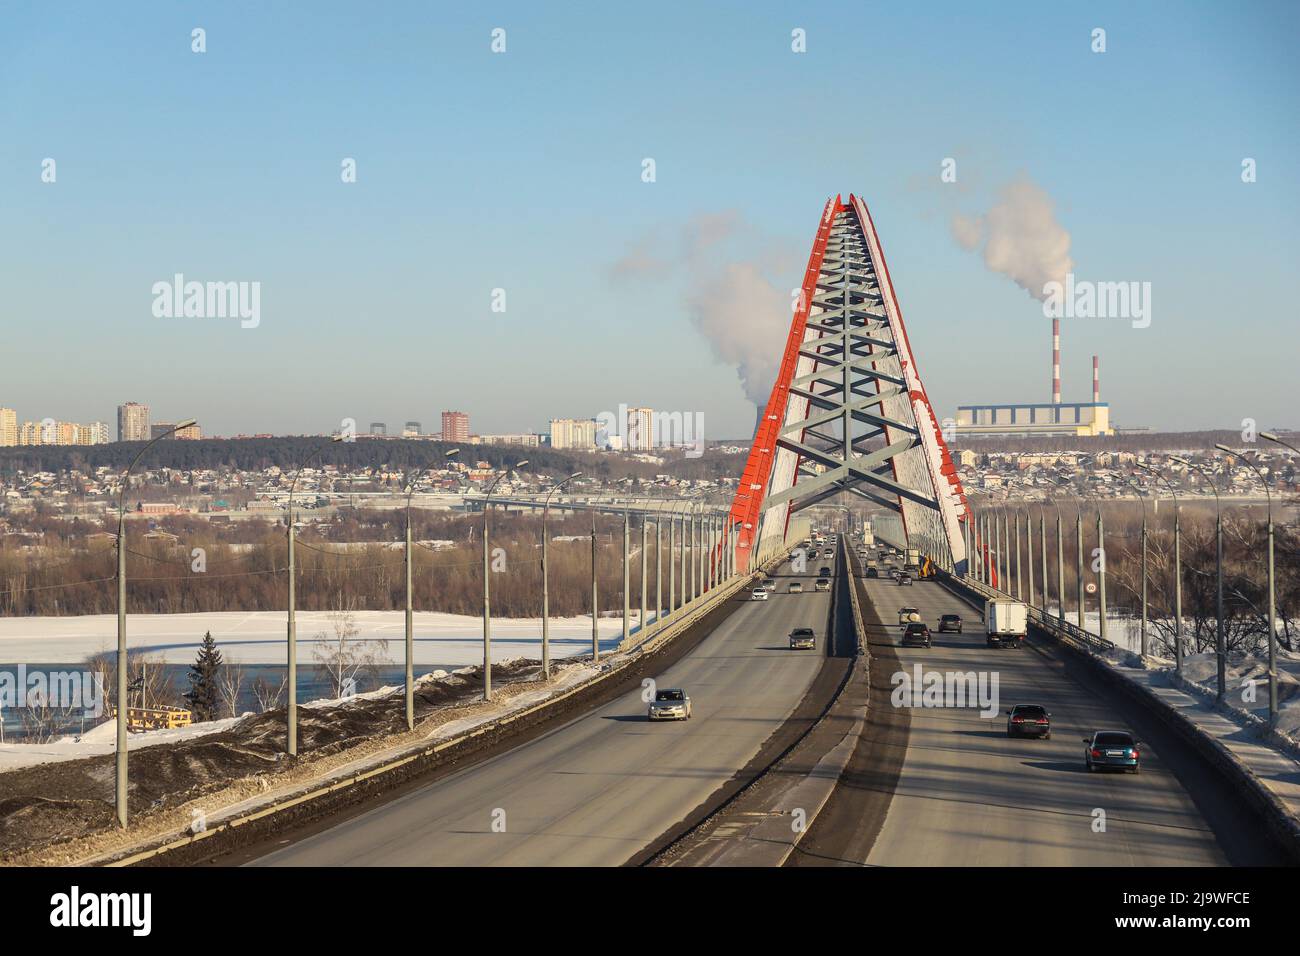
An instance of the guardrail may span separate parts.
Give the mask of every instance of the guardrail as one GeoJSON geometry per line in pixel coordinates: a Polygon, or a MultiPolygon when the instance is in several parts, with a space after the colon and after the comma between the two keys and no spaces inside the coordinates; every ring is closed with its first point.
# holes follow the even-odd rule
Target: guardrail
{"type": "MultiPolygon", "coordinates": [[[[1113,651],[1115,647],[1113,643],[1032,605],[1027,604],[1029,620],[1040,628],[1047,631],[1057,639],[1093,653],[1106,654],[1113,651]]],[[[971,592],[982,600],[1019,600],[1012,595],[969,578],[955,575],[936,567],[935,577],[956,588],[971,592]]]]}

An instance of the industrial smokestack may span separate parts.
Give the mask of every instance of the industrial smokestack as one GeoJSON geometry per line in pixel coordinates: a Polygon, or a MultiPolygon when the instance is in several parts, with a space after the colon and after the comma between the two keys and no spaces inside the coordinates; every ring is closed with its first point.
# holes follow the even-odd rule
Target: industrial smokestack
{"type": "Polygon", "coordinates": [[[1052,361],[1052,404],[1061,404],[1060,365],[1060,318],[1053,318],[1052,347],[1053,352],[1052,361]]]}
{"type": "Polygon", "coordinates": [[[1100,403],[1099,378],[1099,363],[1098,356],[1093,355],[1093,370],[1092,374],[1093,386],[1093,403],[1100,403]]]}

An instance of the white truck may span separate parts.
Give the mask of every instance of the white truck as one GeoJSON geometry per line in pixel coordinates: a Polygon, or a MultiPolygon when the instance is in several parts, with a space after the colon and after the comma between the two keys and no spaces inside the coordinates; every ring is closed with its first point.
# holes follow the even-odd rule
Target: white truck
{"type": "Polygon", "coordinates": [[[1023,602],[1001,599],[987,601],[985,609],[985,623],[987,646],[992,647],[1008,646],[1021,647],[1025,638],[1028,620],[1027,607],[1023,602]]]}
{"type": "Polygon", "coordinates": [[[874,546],[875,540],[873,531],[869,524],[864,526],[862,533],[862,546],[870,548],[874,546]]]}
{"type": "Polygon", "coordinates": [[[919,548],[905,548],[904,568],[908,570],[919,570],[921,561],[919,548]]]}

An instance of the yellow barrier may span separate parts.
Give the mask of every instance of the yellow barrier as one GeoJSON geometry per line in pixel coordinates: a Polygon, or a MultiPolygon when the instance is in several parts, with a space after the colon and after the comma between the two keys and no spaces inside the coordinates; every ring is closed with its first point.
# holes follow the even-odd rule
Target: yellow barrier
{"type": "MultiPolygon", "coordinates": [[[[159,707],[149,708],[127,707],[127,722],[128,730],[135,731],[176,728],[190,726],[192,721],[192,711],[175,707],[159,707]]],[[[116,708],[108,707],[109,718],[116,718],[116,708]]]]}

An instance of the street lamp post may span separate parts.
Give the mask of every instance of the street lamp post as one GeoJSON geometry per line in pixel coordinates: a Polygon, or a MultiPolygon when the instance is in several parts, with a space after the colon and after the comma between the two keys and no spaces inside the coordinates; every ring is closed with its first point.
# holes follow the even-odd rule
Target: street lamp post
{"type": "Polygon", "coordinates": [[[1048,561],[1045,508],[1041,502],[1039,506],[1040,514],[1040,545],[1041,567],[1041,582],[1042,598],[1040,606],[1041,610],[1046,616],[1048,603],[1048,561]]]}
{"type": "Polygon", "coordinates": [[[1022,550],[1020,513],[1019,509],[1015,509],[1013,519],[1015,542],[1015,587],[1017,600],[1023,600],[1022,581],[1022,550]]]}
{"type": "Polygon", "coordinates": [[[663,523],[657,509],[654,522],[655,528],[655,546],[656,566],[655,589],[655,626],[657,631],[663,615],[663,596],[662,585],[663,563],[663,523]]]}
{"type": "MultiPolygon", "coordinates": [[[[414,727],[413,626],[413,568],[411,504],[415,486],[415,473],[411,473],[406,479],[405,538],[405,712],[407,729],[411,731],[414,727]]],[[[459,449],[451,449],[445,453],[444,459],[454,459],[459,453],[459,449]]]]}
{"type": "Polygon", "coordinates": [[[1175,671],[1181,677],[1182,671],[1183,646],[1182,641],[1182,612],[1181,549],[1181,536],[1179,500],[1171,482],[1159,471],[1149,466],[1139,463],[1135,463],[1137,467],[1149,472],[1165,485],[1174,501],[1174,537],[1175,579],[1174,583],[1175,599],[1175,671]]]}
{"type": "Polygon", "coordinates": [[[177,424],[144,444],[131,461],[123,476],[119,494],[119,517],[117,535],[117,586],[116,742],[115,793],[117,822],[121,828],[127,827],[129,818],[128,719],[128,672],[126,618],[126,573],[125,496],[131,473],[143,456],[154,444],[179,430],[196,424],[192,418],[177,424]]]}
{"type": "Polygon", "coordinates": [[[544,502],[542,528],[541,572],[542,576],[542,681],[549,681],[550,677],[548,561],[549,534],[547,528],[550,501],[553,494],[569,482],[581,476],[582,472],[575,472],[552,486],[548,491],[544,502]]]}
{"type": "Polygon", "coordinates": [[[309,463],[321,454],[329,445],[343,440],[343,435],[335,435],[327,442],[320,445],[300,466],[291,483],[287,507],[288,585],[287,592],[287,730],[286,751],[289,757],[297,757],[296,614],[296,563],[295,550],[296,532],[293,508],[294,495],[298,478],[309,463]]]}
{"type": "Polygon", "coordinates": [[[1026,507],[1025,516],[1026,545],[1025,549],[1027,577],[1027,602],[1031,607],[1034,603],[1034,560],[1032,526],[1032,515],[1026,507]]]}
{"type": "MultiPolygon", "coordinates": [[[[483,668],[484,693],[483,701],[490,701],[492,689],[491,684],[492,673],[491,656],[490,570],[490,556],[489,535],[491,495],[499,482],[513,469],[508,465],[490,484],[484,500],[483,543],[483,668]]],[[[527,459],[515,463],[513,471],[528,465],[527,459]]]]}
{"type": "Polygon", "coordinates": [[[591,510],[592,518],[591,545],[591,602],[592,624],[592,645],[593,663],[597,663],[599,659],[598,601],[597,564],[597,520],[598,512],[593,506],[591,510]]]}
{"type": "MultiPolygon", "coordinates": [[[[1080,494],[1076,490],[1076,561],[1077,625],[1081,631],[1085,627],[1085,599],[1083,575],[1083,565],[1084,551],[1082,533],[1082,511],[1080,494]]],[[[1069,479],[1062,478],[1058,480],[1063,484],[1070,484],[1069,479]]],[[[1065,599],[1062,595],[1062,606],[1065,599]]]]}
{"type": "Polygon", "coordinates": [[[640,602],[639,629],[640,634],[643,639],[646,631],[648,608],[648,547],[649,543],[648,528],[648,512],[643,509],[641,517],[641,548],[640,569],[641,573],[640,590],[640,602]]]}
{"type": "Polygon", "coordinates": [[[1217,487],[1211,475],[1201,466],[1181,457],[1169,456],[1172,460],[1196,470],[1209,485],[1214,495],[1216,508],[1216,642],[1217,674],[1216,701],[1223,703],[1226,693],[1226,648],[1224,626],[1223,555],[1223,533],[1221,503],[1217,487]]]}
{"type": "Polygon", "coordinates": [[[630,566],[630,504],[625,499],[623,531],[623,592],[622,627],[622,644],[626,646],[630,638],[630,589],[631,585],[630,566]]]}
{"type": "Polygon", "coordinates": [[[1056,512],[1057,571],[1058,599],[1058,621],[1062,626],[1065,622],[1066,605],[1064,588],[1063,541],[1063,523],[1059,503],[1053,500],[1054,508],[1056,512]]]}
{"type": "Polygon", "coordinates": [[[1098,548],[1097,565],[1098,583],[1099,633],[1102,640],[1107,640],[1107,605],[1106,582],[1106,553],[1102,510],[1100,500],[1097,504],[1097,534],[1098,548]]]}
{"type": "Polygon", "coordinates": [[[1216,448],[1238,458],[1254,472],[1266,491],[1267,514],[1268,626],[1269,630],[1268,653],[1269,693],[1268,710],[1270,726],[1275,726],[1278,715],[1276,648],[1276,612],[1275,589],[1274,540],[1274,528],[1271,503],[1271,492],[1264,474],[1255,463],[1244,457],[1241,453],[1216,443],[1216,448]]]}
{"type": "Polygon", "coordinates": [[[1148,531],[1145,501],[1141,488],[1131,477],[1126,476],[1126,480],[1134,489],[1137,493],[1142,512],[1141,537],[1142,556],[1141,565],[1141,611],[1140,634],[1140,655],[1144,660],[1148,655],[1148,531]]]}

